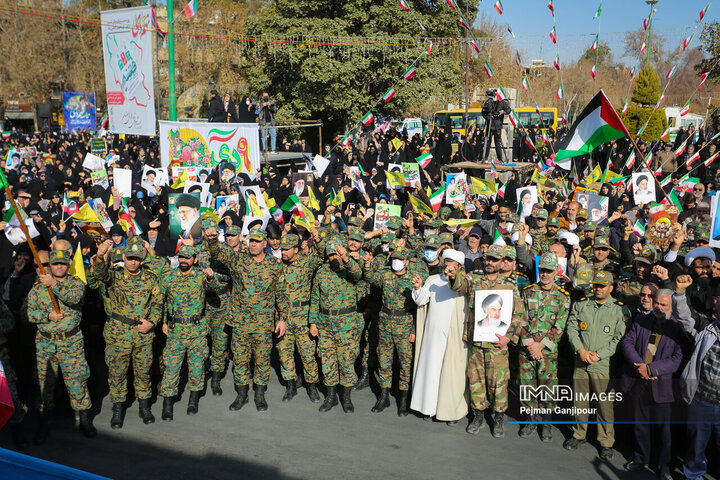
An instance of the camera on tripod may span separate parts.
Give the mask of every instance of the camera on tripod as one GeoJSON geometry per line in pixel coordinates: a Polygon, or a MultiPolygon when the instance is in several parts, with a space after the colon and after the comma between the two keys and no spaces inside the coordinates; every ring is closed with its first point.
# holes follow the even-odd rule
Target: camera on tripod
{"type": "Polygon", "coordinates": [[[494,89],[488,89],[486,92],[487,99],[483,105],[481,115],[487,120],[500,116],[497,112],[496,90],[494,89]]]}

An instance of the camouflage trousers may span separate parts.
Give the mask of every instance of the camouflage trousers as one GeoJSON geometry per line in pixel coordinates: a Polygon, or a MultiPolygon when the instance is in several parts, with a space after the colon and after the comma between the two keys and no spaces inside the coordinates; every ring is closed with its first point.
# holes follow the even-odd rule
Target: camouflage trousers
{"type": "Polygon", "coordinates": [[[370,364],[370,354],[373,354],[374,361],[376,361],[379,338],[377,320],[377,316],[375,312],[365,313],[365,326],[363,332],[363,340],[361,345],[362,349],[362,356],[361,365],[366,368],[369,368],[370,364]]]}
{"type": "Polygon", "coordinates": [[[224,318],[226,313],[223,310],[221,315],[220,310],[214,312],[208,309],[207,319],[210,329],[211,344],[210,357],[210,370],[213,372],[224,372],[228,361],[228,343],[229,337],[225,330],[226,326],[224,318]]]}
{"type": "Polygon", "coordinates": [[[342,331],[318,328],[319,334],[318,349],[320,356],[324,383],[328,386],[335,386],[339,384],[347,387],[354,386],[357,381],[354,364],[359,352],[359,342],[362,330],[358,327],[342,331]]]}
{"type": "MultiPolygon", "coordinates": [[[[541,360],[537,360],[524,354],[520,354],[519,375],[520,385],[527,385],[537,387],[544,385],[551,389],[558,383],[557,378],[557,357],[544,355],[541,360]]],[[[521,401],[522,406],[528,408],[535,408],[550,409],[554,407],[554,402],[551,400],[540,400],[536,397],[532,397],[531,401],[521,401]]]]}
{"type": "Polygon", "coordinates": [[[127,384],[128,367],[132,361],[135,394],[138,399],[149,399],[152,393],[150,373],[153,357],[152,348],[154,335],[151,331],[142,335],[135,326],[131,326],[112,320],[108,320],[103,333],[106,344],[105,351],[105,357],[108,368],[108,380],[111,402],[120,403],[125,401],[128,393],[127,384]]]}
{"type": "Polygon", "coordinates": [[[252,357],[254,360],[253,380],[256,385],[267,385],[270,377],[270,356],[272,348],[272,332],[260,333],[252,333],[242,332],[240,328],[236,327],[232,331],[231,347],[233,358],[233,376],[235,385],[249,385],[251,380],[250,371],[250,362],[252,357]]]}
{"type": "Polygon", "coordinates": [[[400,390],[408,390],[410,380],[412,363],[413,347],[409,338],[412,331],[410,326],[392,323],[379,326],[379,337],[377,351],[379,363],[378,377],[381,388],[391,388],[392,384],[393,360],[395,351],[397,353],[400,368],[399,371],[399,381],[398,385],[400,390]]]}
{"type": "Polygon", "coordinates": [[[188,390],[198,392],[204,388],[205,378],[205,361],[209,354],[209,350],[206,335],[198,336],[190,336],[174,334],[171,329],[168,335],[166,345],[163,351],[164,368],[163,375],[158,394],[164,397],[172,397],[177,395],[182,365],[186,355],[188,366],[188,390]]]}
{"type": "Polygon", "coordinates": [[[284,380],[291,380],[297,378],[295,357],[294,354],[296,345],[301,358],[303,366],[305,383],[316,383],[319,381],[318,364],[315,356],[316,350],[316,345],[309,333],[309,328],[307,324],[298,324],[288,323],[287,329],[284,335],[277,341],[276,346],[279,356],[281,367],[281,374],[284,380]]]}
{"type": "Polygon", "coordinates": [[[23,419],[26,412],[25,407],[21,401],[19,395],[17,388],[18,378],[12,367],[8,351],[5,347],[0,347],[0,362],[2,364],[8,384],[10,395],[15,408],[12,414],[8,420],[8,424],[13,425],[19,424],[23,419]]]}
{"type": "Polygon", "coordinates": [[[69,338],[62,340],[52,340],[43,336],[38,332],[36,336],[36,360],[41,398],[40,412],[49,411],[53,403],[54,389],[57,380],[58,366],[61,370],[70,399],[71,407],[77,411],[87,410],[91,408],[91,401],[87,386],[87,380],[89,376],[89,368],[84,355],[83,335],[78,333],[69,338]]]}
{"type": "Polygon", "coordinates": [[[475,410],[484,410],[490,406],[496,412],[501,413],[506,411],[508,407],[509,359],[508,348],[483,348],[471,344],[467,370],[470,394],[470,407],[475,410]]]}

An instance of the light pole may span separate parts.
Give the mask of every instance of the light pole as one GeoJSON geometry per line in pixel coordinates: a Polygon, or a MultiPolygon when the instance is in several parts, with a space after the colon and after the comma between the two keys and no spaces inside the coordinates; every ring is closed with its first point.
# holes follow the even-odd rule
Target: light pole
{"type": "Polygon", "coordinates": [[[168,65],[169,87],[169,121],[177,121],[177,102],[175,82],[174,33],[174,11],[173,0],[167,0],[168,32],[168,65]]]}
{"type": "Polygon", "coordinates": [[[648,42],[646,60],[646,67],[650,63],[651,41],[651,37],[652,19],[653,13],[657,10],[653,7],[658,3],[659,0],[646,0],[646,2],[650,7],[650,13],[648,21],[648,42]]]}

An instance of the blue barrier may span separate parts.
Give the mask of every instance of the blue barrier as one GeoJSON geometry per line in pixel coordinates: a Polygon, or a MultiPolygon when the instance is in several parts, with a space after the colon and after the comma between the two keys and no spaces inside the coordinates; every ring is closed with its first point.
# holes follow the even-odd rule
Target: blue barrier
{"type": "Polygon", "coordinates": [[[0,448],[0,479],[7,480],[34,480],[38,479],[45,480],[69,479],[78,480],[110,480],[106,477],[89,473],[69,467],[4,449],[0,448]]]}

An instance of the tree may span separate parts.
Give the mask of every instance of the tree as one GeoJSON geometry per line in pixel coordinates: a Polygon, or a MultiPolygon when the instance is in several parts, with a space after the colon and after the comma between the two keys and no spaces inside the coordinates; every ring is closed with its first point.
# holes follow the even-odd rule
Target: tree
{"type": "Polygon", "coordinates": [[[644,108],[637,105],[629,105],[626,114],[621,116],[624,123],[630,134],[634,136],[642,127],[650,117],[650,121],[641,135],[641,139],[645,141],[658,140],[667,127],[667,119],[664,109],[659,109],[655,112],[653,107],[644,108]]]}
{"type": "Polygon", "coordinates": [[[641,104],[643,107],[656,104],[660,97],[660,80],[657,73],[651,64],[647,64],[636,76],[632,96],[631,98],[633,102],[641,104]]]}
{"type": "Polygon", "coordinates": [[[598,67],[602,65],[603,66],[609,66],[613,64],[613,59],[611,50],[609,46],[604,42],[600,42],[596,50],[592,50],[589,46],[580,58],[581,61],[587,61],[593,64],[597,63],[598,67]]]}
{"type": "Polygon", "coordinates": [[[709,58],[704,58],[695,66],[695,70],[700,74],[705,72],[709,72],[708,81],[715,83],[720,83],[720,66],[716,60],[720,54],[720,24],[716,21],[705,24],[700,35],[700,40],[702,44],[702,49],[709,58]]]}

